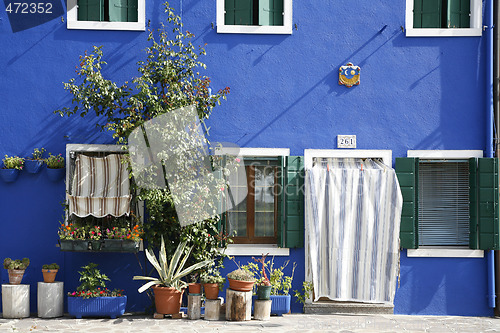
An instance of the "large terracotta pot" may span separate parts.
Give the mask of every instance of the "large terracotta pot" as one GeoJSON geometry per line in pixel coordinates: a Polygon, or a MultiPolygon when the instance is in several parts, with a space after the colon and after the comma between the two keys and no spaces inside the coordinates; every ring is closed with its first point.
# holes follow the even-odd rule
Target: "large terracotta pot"
{"type": "Polygon", "coordinates": [[[203,286],[205,294],[205,297],[208,299],[216,299],[218,298],[219,290],[219,285],[216,283],[204,283],[203,286]]]}
{"type": "Polygon", "coordinates": [[[9,283],[13,285],[17,285],[21,284],[21,283],[25,270],[11,269],[9,269],[8,272],[9,279],[9,283]]]}
{"type": "Polygon", "coordinates": [[[153,290],[155,298],[155,302],[156,312],[160,314],[176,314],[180,312],[182,297],[183,290],[180,291],[172,287],[167,287],[153,286],[153,290]]]}
{"type": "Polygon", "coordinates": [[[201,294],[201,284],[199,283],[189,283],[188,285],[189,289],[189,293],[190,295],[194,295],[201,294]]]}
{"type": "Polygon", "coordinates": [[[229,284],[230,289],[237,291],[241,291],[245,292],[252,291],[254,283],[254,281],[247,281],[235,280],[228,278],[229,284]]]}
{"type": "Polygon", "coordinates": [[[53,283],[55,280],[56,275],[58,271],[57,269],[42,269],[43,278],[45,283],[53,283]]]}

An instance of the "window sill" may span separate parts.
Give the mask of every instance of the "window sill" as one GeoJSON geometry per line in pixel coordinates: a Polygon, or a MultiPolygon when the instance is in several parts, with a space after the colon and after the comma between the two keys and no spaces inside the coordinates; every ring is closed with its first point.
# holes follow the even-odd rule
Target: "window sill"
{"type": "Polygon", "coordinates": [[[482,28],[464,28],[462,29],[458,28],[450,29],[428,28],[406,28],[406,37],[478,37],[482,36],[482,28]]]}
{"type": "Polygon", "coordinates": [[[484,250],[476,250],[465,248],[451,249],[453,248],[420,248],[418,249],[407,249],[407,257],[446,257],[453,258],[451,257],[462,258],[484,258],[484,250]]]}
{"type": "Polygon", "coordinates": [[[260,256],[269,253],[270,256],[289,256],[289,248],[280,248],[276,245],[266,244],[229,244],[225,252],[227,255],[236,256],[260,256]]]}
{"type": "Polygon", "coordinates": [[[97,30],[112,30],[135,31],[145,31],[145,26],[144,22],[108,22],[86,21],[72,21],[68,20],[67,29],[97,30]]]}

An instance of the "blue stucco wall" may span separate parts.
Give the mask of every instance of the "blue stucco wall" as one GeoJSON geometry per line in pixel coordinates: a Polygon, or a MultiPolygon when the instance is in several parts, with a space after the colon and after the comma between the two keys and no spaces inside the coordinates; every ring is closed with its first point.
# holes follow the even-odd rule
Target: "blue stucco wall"
{"type": "MultiPolygon", "coordinates": [[[[174,0],[170,3],[183,18],[186,29],[195,34],[194,44],[206,44],[207,56],[203,58],[215,90],[229,85],[231,91],[228,100],[215,110],[209,122],[212,141],[232,142],[247,147],[269,147],[290,148],[292,155],[302,155],[305,148],[335,149],[337,134],[356,134],[358,149],[391,149],[394,158],[406,156],[407,149],[485,149],[485,45],[482,37],[440,38],[406,38],[403,32],[405,9],[404,1],[376,2],[367,0],[351,1],[294,1],[293,21],[296,26],[292,35],[251,35],[217,34],[211,25],[215,23],[215,1],[174,0]],[[361,85],[350,89],[338,85],[338,68],[348,62],[361,66],[361,85]]],[[[63,89],[62,83],[73,77],[79,56],[94,45],[102,45],[108,65],[103,74],[121,83],[137,74],[135,63],[142,58],[146,42],[146,32],[90,31],[67,30],[60,17],[30,29],[12,33],[2,2],[0,6],[0,155],[28,155],[34,148],[43,146],[53,153],[64,153],[65,143],[112,143],[111,136],[94,128],[94,119],[77,117],[62,119],[51,112],[70,104],[71,97],[63,89]]],[[[65,184],[49,182],[44,171],[36,176],[22,172],[17,182],[10,184],[0,182],[0,221],[1,228],[0,257],[30,257],[32,263],[23,282],[31,285],[31,307],[36,312],[36,282],[41,280],[41,264],[57,261],[63,268],[57,279],[65,282],[67,292],[78,285],[76,270],[91,260],[113,279],[110,287],[125,288],[129,297],[128,311],[142,311],[149,303],[147,296],[137,294],[136,290],[140,283],[131,280],[132,275],[141,273],[134,255],[61,253],[56,247],[58,222],[61,218],[65,184]]],[[[471,315],[489,316],[494,312],[486,304],[486,267],[484,259],[407,258],[404,251],[401,256],[401,285],[396,294],[395,312],[400,314],[471,315]]],[[[159,1],[147,0],[146,18],[154,29],[165,18],[159,1]]],[[[304,276],[304,250],[293,250],[290,259],[299,263],[295,276],[294,289],[298,289],[304,276]]],[[[1,269],[1,283],[7,282],[7,273],[1,269]]],[[[294,302],[293,311],[300,312],[300,306],[294,302]]]]}

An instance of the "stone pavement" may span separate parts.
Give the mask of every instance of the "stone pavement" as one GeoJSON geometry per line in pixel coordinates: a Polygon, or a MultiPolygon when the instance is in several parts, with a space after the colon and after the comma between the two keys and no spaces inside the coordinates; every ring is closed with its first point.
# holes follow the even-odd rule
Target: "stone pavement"
{"type": "Polygon", "coordinates": [[[390,315],[383,314],[375,315],[343,315],[339,314],[325,315],[290,314],[279,317],[271,317],[270,321],[253,321],[239,322],[194,320],[182,319],[153,319],[152,316],[126,314],[118,319],[100,318],[92,318],[76,319],[65,316],[60,318],[44,319],[33,317],[22,319],[6,319],[0,318],[0,332],[89,332],[96,333],[100,332],[113,333],[140,332],[299,332],[336,332],[340,333],[363,332],[389,333],[396,332],[427,332],[431,333],[448,332],[472,333],[493,332],[500,332],[500,318],[478,317],[422,316],[390,315]]]}

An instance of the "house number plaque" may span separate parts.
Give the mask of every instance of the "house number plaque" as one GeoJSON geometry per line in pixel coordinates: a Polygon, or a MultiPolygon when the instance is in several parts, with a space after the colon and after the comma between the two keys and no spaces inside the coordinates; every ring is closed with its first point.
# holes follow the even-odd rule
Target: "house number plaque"
{"type": "Polygon", "coordinates": [[[356,148],[356,135],[338,135],[337,138],[337,148],[356,148]]]}

